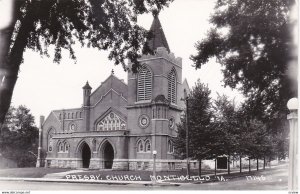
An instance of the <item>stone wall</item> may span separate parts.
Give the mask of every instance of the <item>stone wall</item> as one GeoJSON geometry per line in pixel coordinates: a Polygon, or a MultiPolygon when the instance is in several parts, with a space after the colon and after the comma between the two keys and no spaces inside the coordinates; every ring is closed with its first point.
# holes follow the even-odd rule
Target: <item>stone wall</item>
{"type": "MultiPolygon", "coordinates": [[[[136,171],[141,170],[152,171],[153,169],[153,160],[146,160],[140,159],[142,160],[133,159],[129,160],[125,159],[116,159],[113,161],[113,165],[112,170],[127,170],[136,171]]],[[[51,158],[53,159],[48,158],[47,160],[46,158],[46,167],[59,168],[82,168],[82,160],[80,159],[72,158],[74,159],[68,158],[51,158]]],[[[170,171],[186,169],[186,160],[157,160],[156,163],[156,171],[170,171]]],[[[92,158],[90,161],[90,165],[89,169],[103,169],[104,167],[104,162],[102,159],[98,159],[92,158]]],[[[198,167],[198,162],[196,161],[190,161],[190,169],[197,169],[198,167]]]]}

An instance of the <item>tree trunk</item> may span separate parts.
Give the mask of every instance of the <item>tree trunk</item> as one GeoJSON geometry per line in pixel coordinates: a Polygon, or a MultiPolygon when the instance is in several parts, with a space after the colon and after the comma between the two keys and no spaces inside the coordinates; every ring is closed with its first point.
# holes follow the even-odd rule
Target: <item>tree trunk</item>
{"type": "Polygon", "coordinates": [[[249,173],[251,170],[251,159],[249,157],[249,173]]]}
{"type": "Polygon", "coordinates": [[[9,67],[8,62],[9,64],[9,54],[11,39],[14,28],[15,23],[16,8],[16,2],[17,1],[13,0],[9,3],[8,0],[4,6],[8,6],[7,9],[10,9],[14,12],[12,13],[7,12],[7,15],[5,15],[5,19],[3,21],[8,24],[1,29],[0,30],[0,133],[3,125],[6,113],[8,110],[10,102],[11,99],[6,97],[5,93],[6,93],[10,94],[7,92],[6,80],[7,68],[9,67]],[[6,106],[7,102],[8,101],[9,101],[8,106],[6,106]]]}
{"type": "Polygon", "coordinates": [[[263,170],[265,170],[266,162],[265,156],[264,155],[263,162],[263,170]]]}
{"type": "Polygon", "coordinates": [[[201,170],[201,165],[202,159],[200,159],[199,162],[198,170],[198,174],[201,178],[201,173],[202,175],[201,170]]]}
{"type": "Polygon", "coordinates": [[[259,159],[257,157],[257,172],[259,169],[259,159]]]}
{"type": "Polygon", "coordinates": [[[217,174],[217,162],[216,164],[217,160],[217,157],[215,160],[215,172],[214,173],[216,177],[217,174]]]}
{"type": "Polygon", "coordinates": [[[227,160],[228,164],[228,174],[230,174],[230,154],[228,154],[228,162],[227,160]]]}
{"type": "MultiPolygon", "coordinates": [[[[5,119],[5,116],[10,106],[14,88],[18,77],[19,68],[21,63],[23,59],[23,53],[27,44],[27,41],[31,30],[34,29],[33,21],[31,13],[29,13],[33,11],[28,8],[28,12],[25,17],[21,22],[18,33],[17,32],[16,38],[10,52],[9,53],[8,47],[9,49],[11,43],[12,29],[6,31],[1,30],[1,41],[5,39],[4,43],[2,48],[7,48],[1,53],[0,60],[0,73],[1,71],[0,78],[0,131],[2,127],[5,119]]],[[[13,28],[16,22],[17,21],[13,21],[10,28],[13,28]]],[[[15,5],[14,14],[17,12],[17,7],[15,5]]]]}
{"type": "Polygon", "coordinates": [[[242,159],[240,154],[239,158],[240,162],[240,173],[242,173],[242,159]]]}

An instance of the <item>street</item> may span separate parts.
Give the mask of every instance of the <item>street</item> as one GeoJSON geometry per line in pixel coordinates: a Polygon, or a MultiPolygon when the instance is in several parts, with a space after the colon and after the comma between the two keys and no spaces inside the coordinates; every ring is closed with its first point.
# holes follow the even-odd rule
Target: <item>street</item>
{"type": "Polygon", "coordinates": [[[179,186],[170,185],[166,186],[147,186],[139,184],[129,184],[123,185],[111,184],[101,184],[69,183],[47,182],[40,182],[18,181],[0,181],[0,185],[1,191],[13,190],[163,190],[228,190],[287,190],[287,165],[275,168],[265,171],[260,171],[256,174],[251,176],[245,176],[226,181],[222,181],[209,183],[197,184],[182,184],[179,186]]]}

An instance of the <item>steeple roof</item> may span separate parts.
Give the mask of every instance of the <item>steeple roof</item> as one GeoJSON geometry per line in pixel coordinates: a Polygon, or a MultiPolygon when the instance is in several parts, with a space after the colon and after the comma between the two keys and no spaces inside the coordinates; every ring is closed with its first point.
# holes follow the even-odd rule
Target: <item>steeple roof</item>
{"type": "Polygon", "coordinates": [[[170,49],[166,38],[162,27],[160,21],[158,17],[158,13],[153,13],[154,17],[150,30],[150,36],[147,38],[146,45],[144,45],[144,54],[146,54],[147,50],[145,47],[149,47],[147,48],[154,52],[158,47],[165,47],[169,53],[170,51],[170,49]]]}
{"type": "Polygon", "coordinates": [[[92,89],[88,82],[88,80],[83,88],[84,89],[92,89]]]}

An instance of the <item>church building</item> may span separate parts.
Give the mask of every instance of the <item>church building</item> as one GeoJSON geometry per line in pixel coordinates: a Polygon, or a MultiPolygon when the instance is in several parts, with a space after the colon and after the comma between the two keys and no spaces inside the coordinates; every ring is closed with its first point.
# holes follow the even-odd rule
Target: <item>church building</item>
{"type": "MultiPolygon", "coordinates": [[[[174,56],[169,47],[159,19],[156,14],[150,29],[153,35],[148,39],[146,44],[154,51],[154,55],[146,54],[139,59],[141,66],[137,73],[128,72],[128,79],[127,84],[113,73],[97,87],[93,91],[88,82],[82,87],[83,99],[82,107],[69,109],[53,110],[45,120],[41,115],[40,145],[39,149],[42,153],[38,160],[38,166],[72,168],[110,169],[123,170],[153,170],[153,151],[156,151],[156,170],[173,170],[186,168],[186,161],[176,159],[174,155],[174,146],[171,139],[177,135],[177,124],[185,108],[184,100],[184,91],[189,93],[189,88],[186,80],[182,81],[182,59],[174,56]]],[[[191,170],[198,165],[191,163],[191,170]]]]}

